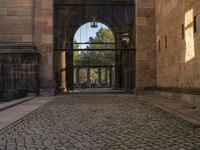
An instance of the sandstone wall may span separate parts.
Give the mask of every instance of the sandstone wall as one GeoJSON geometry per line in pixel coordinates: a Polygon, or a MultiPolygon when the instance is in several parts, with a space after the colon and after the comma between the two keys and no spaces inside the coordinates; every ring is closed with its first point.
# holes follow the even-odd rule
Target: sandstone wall
{"type": "Polygon", "coordinates": [[[41,93],[45,94],[54,93],[53,88],[53,0],[35,0],[35,6],[34,10],[35,10],[34,24],[35,28],[34,35],[35,44],[40,54],[40,83],[41,93]]]}
{"type": "Polygon", "coordinates": [[[9,91],[14,91],[13,98],[19,93],[25,89],[28,92],[37,92],[39,86],[41,93],[52,94],[53,92],[53,0],[0,0],[0,82],[4,84],[3,80],[6,78],[9,82],[4,87],[1,83],[0,92],[0,98],[5,94],[9,95],[9,91]],[[5,75],[5,66],[9,66],[9,70],[8,68],[5,75]],[[35,71],[35,66],[37,68],[35,71]],[[40,77],[40,80],[37,78],[40,77]],[[27,83],[29,84],[27,87],[27,83]]]}
{"type": "Polygon", "coordinates": [[[138,90],[149,89],[156,86],[156,63],[155,61],[156,59],[155,50],[156,52],[156,47],[155,43],[156,39],[155,32],[155,0],[136,0],[136,87],[138,90]]]}
{"type": "Polygon", "coordinates": [[[7,101],[27,96],[28,93],[31,92],[37,93],[38,91],[38,76],[39,78],[38,71],[38,57],[37,53],[1,53],[0,58],[0,101],[7,101]]]}
{"type": "Polygon", "coordinates": [[[0,0],[0,42],[6,42],[25,43],[32,43],[33,21],[33,11],[32,7],[33,5],[32,0],[0,0]]]}
{"type": "MultiPolygon", "coordinates": [[[[141,90],[155,87],[168,88],[173,88],[200,89],[200,31],[200,0],[136,0],[136,89],[141,90]],[[197,22],[197,32],[193,34],[194,26],[194,16],[196,16],[197,22]],[[182,37],[182,27],[184,31],[184,40],[182,37]]],[[[41,92],[53,93],[53,21],[53,0],[0,0],[0,53],[5,55],[1,59],[0,65],[4,63],[4,58],[9,59],[6,54],[12,52],[12,55],[20,56],[18,55],[27,51],[27,58],[32,54],[39,54],[40,58],[40,72],[39,70],[41,92]]],[[[24,64],[22,60],[20,67],[24,64]]],[[[17,72],[20,73],[20,68],[17,72]]]]}
{"type": "Polygon", "coordinates": [[[156,0],[156,27],[157,49],[156,53],[157,59],[156,58],[157,70],[157,76],[156,74],[157,82],[157,86],[161,88],[195,89],[200,88],[200,27],[200,0],[156,0]],[[197,31],[198,32],[194,33],[194,16],[198,17],[197,18],[197,31]],[[164,38],[167,37],[167,39],[164,38]]]}

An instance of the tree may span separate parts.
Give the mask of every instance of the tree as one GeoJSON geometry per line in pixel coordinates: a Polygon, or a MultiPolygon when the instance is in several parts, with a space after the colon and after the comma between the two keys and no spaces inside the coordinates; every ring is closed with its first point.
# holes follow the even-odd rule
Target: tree
{"type": "MultiPolygon", "coordinates": [[[[78,51],[74,51],[73,56],[74,65],[79,65],[80,63],[80,53],[78,51]]],[[[74,49],[78,49],[79,47],[79,43],[78,45],[77,41],[74,41],[75,45],[74,43],[74,49]]]]}
{"type": "MultiPolygon", "coordinates": [[[[79,51],[74,52],[74,65],[79,66],[110,66],[115,64],[115,52],[111,51],[106,51],[104,50],[110,49],[114,49],[116,45],[112,44],[100,44],[103,43],[113,43],[115,42],[114,37],[112,33],[109,29],[105,28],[100,28],[95,37],[90,37],[88,43],[90,44],[85,48],[87,49],[91,49],[95,51],[83,51],[77,52],[79,51]]],[[[98,69],[96,68],[97,69],[92,68],[90,71],[90,78],[92,82],[93,80],[93,85],[98,79],[98,69]]],[[[86,81],[83,79],[86,79],[85,73],[81,70],[79,76],[80,74],[80,79],[86,81]]],[[[102,76],[105,81],[106,81],[107,76],[106,69],[103,71],[102,72],[102,76]]],[[[74,44],[74,49],[78,49],[79,47],[79,45],[78,44],[74,44]]],[[[76,43],[76,42],[77,41],[73,42],[76,43]]]]}
{"type": "Polygon", "coordinates": [[[115,53],[111,51],[105,51],[103,50],[110,49],[114,49],[115,44],[100,44],[103,43],[114,43],[114,37],[112,33],[109,29],[105,28],[101,28],[96,34],[97,35],[93,38],[94,37],[90,37],[89,42],[90,43],[87,47],[87,49],[93,49],[97,51],[93,51],[81,52],[80,55],[80,60],[78,63],[82,65],[113,65],[115,61],[115,53]],[[94,43],[100,43],[98,44],[92,44],[94,43]],[[103,49],[102,51],[100,50],[103,49]]]}

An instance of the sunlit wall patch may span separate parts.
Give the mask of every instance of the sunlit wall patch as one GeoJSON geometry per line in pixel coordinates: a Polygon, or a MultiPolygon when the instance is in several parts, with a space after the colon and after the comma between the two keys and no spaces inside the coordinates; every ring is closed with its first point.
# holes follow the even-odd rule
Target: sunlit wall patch
{"type": "Polygon", "coordinates": [[[187,62],[191,60],[195,57],[194,41],[194,20],[193,11],[194,13],[193,9],[190,9],[190,10],[186,12],[185,17],[185,42],[186,46],[185,53],[185,62],[187,62]]]}

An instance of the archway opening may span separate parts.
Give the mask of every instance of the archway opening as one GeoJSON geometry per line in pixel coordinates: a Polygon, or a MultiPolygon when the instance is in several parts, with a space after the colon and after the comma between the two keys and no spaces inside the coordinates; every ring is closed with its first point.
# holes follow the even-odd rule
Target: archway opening
{"type": "Polygon", "coordinates": [[[135,6],[133,0],[103,1],[94,0],[93,2],[84,1],[80,1],[76,3],[72,3],[68,1],[57,0],[54,5],[55,9],[54,14],[54,72],[55,86],[58,91],[64,91],[85,88],[114,88],[132,92],[135,86],[135,25],[134,14],[135,6]],[[113,40],[107,40],[103,39],[99,40],[100,35],[108,30],[113,40]],[[78,60],[77,57],[81,57],[78,60]]]}
{"type": "Polygon", "coordinates": [[[76,32],[75,37],[74,35],[73,52],[73,59],[74,81],[74,86],[76,89],[95,88],[115,88],[115,72],[116,64],[115,66],[116,56],[115,46],[116,44],[114,35],[110,28],[104,24],[97,22],[92,21],[81,26],[76,32]]]}

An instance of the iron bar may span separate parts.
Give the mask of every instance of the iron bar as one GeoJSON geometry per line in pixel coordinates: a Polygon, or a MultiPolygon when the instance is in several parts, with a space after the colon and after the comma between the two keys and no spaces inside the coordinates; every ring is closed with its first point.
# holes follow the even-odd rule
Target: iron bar
{"type": "Polygon", "coordinates": [[[56,51],[135,51],[135,49],[70,49],[72,50],[66,49],[53,49],[56,51]]]}
{"type": "Polygon", "coordinates": [[[113,65],[75,65],[72,67],[77,68],[114,68],[117,66],[113,65]]]}
{"type": "Polygon", "coordinates": [[[111,4],[106,4],[98,3],[100,4],[96,3],[89,3],[91,4],[87,3],[85,4],[54,4],[54,7],[74,7],[72,6],[81,7],[85,7],[92,6],[90,7],[95,6],[110,6],[108,7],[113,6],[117,6],[115,7],[120,6],[130,6],[128,7],[132,6],[136,6],[135,5],[134,3],[127,3],[119,4],[121,3],[116,4],[118,3],[113,4],[109,3],[111,4]]]}
{"type": "Polygon", "coordinates": [[[107,42],[109,43],[100,42],[96,43],[98,42],[94,43],[96,42],[90,43],[86,43],[88,42],[84,43],[78,42],[80,43],[72,43],[74,44],[78,44],[87,45],[88,44],[95,45],[99,44],[104,45],[108,44],[109,45],[113,45],[117,43],[111,43],[107,42]]]}

